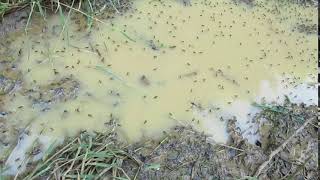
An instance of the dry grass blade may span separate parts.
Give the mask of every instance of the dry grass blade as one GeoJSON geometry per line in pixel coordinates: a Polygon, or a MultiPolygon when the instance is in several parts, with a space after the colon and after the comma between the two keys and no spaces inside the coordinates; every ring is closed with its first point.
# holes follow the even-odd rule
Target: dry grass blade
{"type": "Polygon", "coordinates": [[[27,177],[27,179],[47,178],[64,179],[74,178],[87,179],[98,179],[107,175],[116,179],[130,179],[129,175],[125,171],[122,167],[124,160],[134,159],[122,150],[121,146],[114,141],[114,132],[115,128],[111,128],[112,130],[107,133],[98,133],[92,134],[85,132],[82,133],[76,138],[69,143],[63,146],[62,150],[57,150],[54,154],[50,155],[39,164],[27,177]]]}

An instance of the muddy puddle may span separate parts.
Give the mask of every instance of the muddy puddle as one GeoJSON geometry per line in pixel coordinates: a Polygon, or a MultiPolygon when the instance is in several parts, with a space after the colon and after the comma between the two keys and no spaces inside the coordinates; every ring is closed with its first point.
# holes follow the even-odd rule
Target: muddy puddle
{"type": "MultiPolygon", "coordinates": [[[[7,85],[1,87],[0,92],[5,95],[0,106],[2,113],[0,117],[6,130],[0,150],[2,154],[10,155],[5,164],[9,167],[8,174],[16,174],[26,161],[31,161],[25,154],[37,140],[42,146],[42,152],[53,143],[61,143],[65,137],[72,136],[83,130],[105,132],[109,120],[117,120],[120,125],[119,136],[129,142],[135,142],[143,138],[158,137],[165,131],[176,125],[189,125],[210,135],[214,141],[221,143],[227,142],[228,136],[225,118],[237,117],[237,125],[252,144],[260,138],[251,123],[251,118],[258,110],[250,104],[260,100],[281,102],[286,94],[294,102],[303,102],[307,104],[317,104],[316,78],[317,72],[317,36],[312,30],[313,25],[317,23],[317,8],[299,6],[295,4],[281,4],[270,1],[230,1],[226,0],[210,1],[203,0],[185,1],[159,1],[135,0],[128,11],[111,19],[94,19],[95,23],[89,30],[86,25],[86,19],[72,12],[63,16],[55,15],[46,18],[46,24],[35,18],[28,33],[9,37],[10,43],[2,43],[3,58],[0,82],[7,85]]],[[[40,154],[34,160],[41,158],[40,154]]]]}

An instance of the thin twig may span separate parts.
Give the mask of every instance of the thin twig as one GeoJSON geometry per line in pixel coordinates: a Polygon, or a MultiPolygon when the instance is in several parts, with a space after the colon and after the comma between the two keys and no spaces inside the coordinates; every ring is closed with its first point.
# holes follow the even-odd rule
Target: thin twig
{"type": "Polygon", "coordinates": [[[264,168],[268,165],[275,155],[277,154],[284,149],[287,144],[299,133],[312,121],[314,120],[314,118],[310,118],[299,128],[285,141],[277,148],[273,151],[271,153],[269,156],[268,160],[267,160],[263,163],[260,165],[255,174],[254,177],[259,177],[259,176],[262,172],[264,168]]]}

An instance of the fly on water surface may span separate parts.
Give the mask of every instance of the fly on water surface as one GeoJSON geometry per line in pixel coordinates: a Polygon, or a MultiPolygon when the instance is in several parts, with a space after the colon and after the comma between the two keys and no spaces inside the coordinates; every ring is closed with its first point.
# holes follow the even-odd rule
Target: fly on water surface
{"type": "Polygon", "coordinates": [[[313,0],[161,0],[56,1],[48,2],[34,1],[14,4],[0,0],[0,12],[3,16],[0,29],[0,179],[188,179],[318,179],[317,119],[318,87],[317,79],[318,65],[318,16],[317,1],[313,0]]]}

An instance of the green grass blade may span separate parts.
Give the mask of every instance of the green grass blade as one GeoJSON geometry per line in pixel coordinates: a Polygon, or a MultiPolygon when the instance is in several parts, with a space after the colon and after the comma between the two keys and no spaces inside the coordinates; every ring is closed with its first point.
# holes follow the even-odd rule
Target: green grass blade
{"type": "Polygon", "coordinates": [[[121,31],[119,32],[131,41],[136,42],[136,40],[135,40],[126,34],[125,32],[121,31]]]}
{"type": "Polygon", "coordinates": [[[53,141],[55,142],[51,143],[47,150],[45,151],[42,159],[44,161],[52,154],[56,146],[56,141],[53,141]]]}

